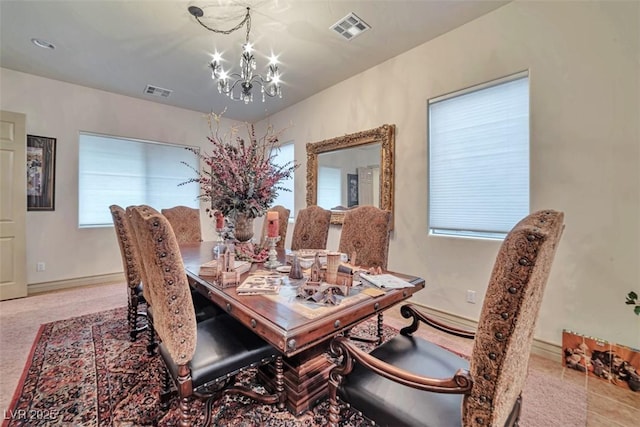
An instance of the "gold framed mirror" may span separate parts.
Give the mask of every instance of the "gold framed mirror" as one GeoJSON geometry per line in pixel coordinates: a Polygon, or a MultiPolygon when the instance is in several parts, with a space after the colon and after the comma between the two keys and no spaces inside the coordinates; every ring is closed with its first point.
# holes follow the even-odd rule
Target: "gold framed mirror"
{"type": "Polygon", "coordinates": [[[392,212],[392,227],[394,208],[394,172],[395,124],[385,124],[377,128],[320,141],[306,144],[307,160],[307,205],[317,205],[332,211],[331,224],[343,224],[346,210],[359,205],[373,205],[392,212]]]}

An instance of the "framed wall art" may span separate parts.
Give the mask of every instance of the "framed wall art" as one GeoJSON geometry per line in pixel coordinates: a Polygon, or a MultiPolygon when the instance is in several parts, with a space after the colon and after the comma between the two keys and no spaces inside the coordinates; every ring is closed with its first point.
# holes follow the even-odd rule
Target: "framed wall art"
{"type": "Polygon", "coordinates": [[[353,207],[359,205],[358,196],[358,174],[347,174],[347,207],[353,207]]]}
{"type": "Polygon", "coordinates": [[[55,181],[55,171],[56,139],[54,138],[31,135],[27,135],[27,211],[54,211],[55,181]]]}

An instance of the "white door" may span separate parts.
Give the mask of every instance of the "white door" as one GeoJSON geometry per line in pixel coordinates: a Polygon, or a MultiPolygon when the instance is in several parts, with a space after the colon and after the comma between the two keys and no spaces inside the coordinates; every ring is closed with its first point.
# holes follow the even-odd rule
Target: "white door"
{"type": "Polygon", "coordinates": [[[26,119],[25,114],[0,111],[0,300],[23,297],[27,295],[26,272],[26,175],[26,134],[25,123],[26,119]]]}

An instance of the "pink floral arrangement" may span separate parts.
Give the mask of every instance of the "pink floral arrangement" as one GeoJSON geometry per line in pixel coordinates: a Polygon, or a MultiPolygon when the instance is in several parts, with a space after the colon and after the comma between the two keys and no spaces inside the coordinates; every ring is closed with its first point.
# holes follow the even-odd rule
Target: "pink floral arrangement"
{"type": "Polygon", "coordinates": [[[280,166],[273,161],[278,149],[279,137],[282,131],[276,133],[270,125],[262,138],[257,138],[252,124],[247,124],[248,140],[239,137],[237,127],[231,128],[230,135],[219,135],[220,116],[212,112],[208,119],[212,135],[206,138],[212,143],[210,153],[202,153],[195,149],[188,148],[198,155],[205,165],[201,170],[188,165],[197,173],[197,177],[189,180],[184,183],[198,182],[201,190],[200,199],[211,202],[212,209],[219,211],[225,216],[235,217],[239,213],[243,213],[250,218],[255,218],[264,214],[274,201],[279,191],[291,191],[278,184],[284,179],[291,177],[298,165],[293,162],[280,166]]]}
{"type": "Polygon", "coordinates": [[[268,258],[268,249],[256,244],[248,242],[249,243],[239,243],[235,245],[235,252],[237,259],[242,260],[248,261],[254,263],[258,263],[265,262],[268,258]]]}

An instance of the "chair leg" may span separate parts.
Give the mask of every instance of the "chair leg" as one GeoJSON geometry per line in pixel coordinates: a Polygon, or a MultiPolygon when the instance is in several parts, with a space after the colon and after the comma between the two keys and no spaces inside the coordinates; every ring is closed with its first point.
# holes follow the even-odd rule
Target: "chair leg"
{"type": "Polygon", "coordinates": [[[193,392],[191,374],[190,368],[184,364],[180,364],[178,367],[176,382],[176,386],[180,397],[179,405],[180,413],[180,421],[179,423],[180,427],[190,427],[191,425],[190,403],[193,396],[193,392]]]}
{"type": "Polygon", "coordinates": [[[522,396],[520,395],[517,399],[505,423],[505,427],[519,427],[519,422],[522,404],[522,396]]]}
{"type": "MultiPolygon", "coordinates": [[[[156,348],[157,350],[157,344],[155,340],[155,333],[153,325],[149,322],[148,326],[149,331],[148,338],[147,352],[149,356],[153,356],[157,353],[156,348]]],[[[148,320],[149,321],[149,317],[148,320]]]]}
{"type": "Polygon", "coordinates": [[[338,403],[337,398],[330,397],[329,402],[329,427],[340,427],[340,408],[338,403]]]}
{"type": "Polygon", "coordinates": [[[137,335],[137,311],[138,299],[134,289],[129,288],[128,309],[128,321],[130,333],[130,341],[136,341],[137,335]]]}
{"type": "Polygon", "coordinates": [[[329,401],[329,427],[338,427],[341,425],[340,414],[340,407],[338,401],[338,390],[345,376],[352,372],[354,362],[349,353],[342,342],[343,338],[336,338],[330,342],[329,352],[330,356],[336,360],[335,365],[329,373],[328,383],[329,401]]]}
{"type": "Polygon", "coordinates": [[[345,336],[354,341],[373,343],[378,346],[382,344],[383,338],[383,313],[378,311],[377,316],[377,330],[375,338],[369,337],[353,336],[350,334],[351,330],[346,331],[345,336]]]}
{"type": "MultiPolygon", "coordinates": [[[[331,427],[339,427],[341,419],[340,408],[338,401],[337,391],[342,381],[343,377],[341,374],[332,370],[329,375],[329,425],[331,427]]],[[[341,367],[340,361],[337,366],[341,367]]]]}
{"type": "Polygon", "coordinates": [[[263,404],[274,405],[279,409],[283,409],[285,405],[286,395],[284,389],[284,367],[282,356],[277,356],[273,362],[275,370],[275,384],[269,385],[267,393],[260,393],[245,385],[241,385],[237,384],[226,387],[220,391],[221,395],[238,394],[249,398],[255,401],[263,404]]]}
{"type": "Polygon", "coordinates": [[[173,394],[171,390],[171,378],[167,368],[165,367],[164,371],[163,386],[160,396],[160,406],[163,411],[167,411],[170,405],[170,401],[173,394]]]}
{"type": "Polygon", "coordinates": [[[180,421],[179,423],[180,427],[191,427],[190,406],[190,397],[182,397],[179,404],[180,414],[180,421]]]}

